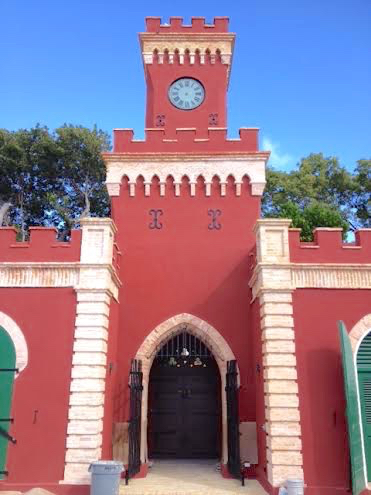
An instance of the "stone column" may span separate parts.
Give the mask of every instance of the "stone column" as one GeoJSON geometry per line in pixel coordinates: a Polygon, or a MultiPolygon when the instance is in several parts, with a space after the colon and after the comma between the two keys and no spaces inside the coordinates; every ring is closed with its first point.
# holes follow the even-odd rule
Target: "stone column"
{"type": "Polygon", "coordinates": [[[109,315],[111,297],[117,297],[118,287],[118,280],[112,265],[113,244],[115,229],[113,222],[109,219],[86,218],[82,222],[82,241],[78,284],[75,288],[77,295],[77,302],[70,393],[66,450],[64,479],[61,483],[82,484],[91,483],[88,468],[91,461],[97,460],[101,458],[105,388],[109,315]]]}
{"type": "Polygon", "coordinates": [[[291,272],[289,256],[288,229],[291,221],[284,219],[266,219],[258,220],[255,230],[257,238],[257,263],[251,283],[254,298],[259,296],[262,335],[265,411],[267,442],[267,471],[268,481],[274,486],[279,486],[289,478],[303,479],[303,469],[300,415],[296,363],[295,336],[293,314],[291,272]]]}

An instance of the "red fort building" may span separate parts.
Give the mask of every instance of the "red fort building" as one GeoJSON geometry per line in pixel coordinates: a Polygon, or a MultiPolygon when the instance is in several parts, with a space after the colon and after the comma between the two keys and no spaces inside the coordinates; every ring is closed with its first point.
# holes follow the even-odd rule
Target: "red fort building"
{"type": "Polygon", "coordinates": [[[258,149],[258,128],[240,128],[238,139],[228,139],[226,101],[236,35],[228,31],[228,18],[218,16],[212,25],[197,17],[187,26],[176,16],[163,26],[159,17],[146,18],[146,31],[139,35],[147,90],[144,140],[136,140],[131,129],[114,129],[113,151],[103,154],[107,171],[106,185],[112,202],[112,218],[85,218],[68,242],[57,242],[54,229],[31,227],[29,242],[17,242],[14,228],[0,228],[0,491],[23,491],[38,486],[59,494],[87,494],[90,482],[89,466],[92,461],[116,459],[124,462],[128,479],[148,476],[149,466],[170,459],[182,464],[188,460],[213,459],[220,467],[220,476],[255,478],[265,492],[275,494],[289,480],[303,480],[308,495],[345,495],[351,488],[357,494],[371,487],[371,234],[366,228],[357,232],[354,243],[343,245],[341,229],[319,228],[314,233],[314,241],[303,243],[288,219],[260,219],[260,207],[269,152],[258,149]]]}

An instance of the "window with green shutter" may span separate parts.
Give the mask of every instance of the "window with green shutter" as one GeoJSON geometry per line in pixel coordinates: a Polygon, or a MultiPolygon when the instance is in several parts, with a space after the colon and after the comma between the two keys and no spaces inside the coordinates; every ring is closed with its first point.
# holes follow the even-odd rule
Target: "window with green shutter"
{"type": "Polygon", "coordinates": [[[14,345],[8,333],[0,326],[0,480],[6,476],[6,462],[9,439],[9,434],[8,432],[11,418],[10,418],[13,387],[16,359],[16,355],[14,345]]]}
{"type": "Polygon", "coordinates": [[[358,382],[362,421],[364,446],[367,470],[367,475],[368,481],[371,481],[371,333],[370,331],[362,341],[357,354],[357,364],[358,382]]]}
{"type": "Polygon", "coordinates": [[[364,473],[364,466],[362,448],[361,421],[359,413],[357,388],[356,371],[354,363],[354,358],[349,336],[343,321],[338,321],[342,357],[344,384],[344,388],[346,400],[346,410],[350,456],[351,462],[351,473],[352,495],[360,495],[366,487],[366,483],[364,473]]]}

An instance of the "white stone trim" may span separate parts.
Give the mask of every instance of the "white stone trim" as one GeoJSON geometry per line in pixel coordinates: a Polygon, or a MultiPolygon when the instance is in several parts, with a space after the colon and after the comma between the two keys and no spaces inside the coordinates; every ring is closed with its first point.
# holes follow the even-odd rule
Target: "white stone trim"
{"type": "Polygon", "coordinates": [[[357,322],[353,327],[349,334],[353,352],[354,365],[356,381],[357,393],[357,405],[359,414],[360,422],[360,427],[362,443],[362,452],[364,468],[364,475],[365,485],[368,486],[369,482],[367,474],[367,464],[365,452],[365,444],[362,420],[362,414],[360,396],[358,377],[357,360],[357,356],[359,348],[363,340],[371,330],[371,313],[370,313],[357,322]]]}
{"type": "Polygon", "coordinates": [[[297,376],[295,336],[293,314],[292,292],[293,288],[291,265],[289,261],[289,248],[288,229],[291,221],[286,219],[259,220],[255,229],[257,241],[257,264],[250,282],[254,298],[259,297],[262,337],[264,392],[267,441],[267,478],[273,487],[281,486],[288,478],[304,479],[303,466],[300,415],[297,376]]]}
{"type": "Polygon", "coordinates": [[[187,323],[187,330],[205,343],[212,352],[217,362],[219,369],[221,378],[222,416],[222,463],[226,465],[228,458],[227,435],[227,425],[226,382],[227,361],[236,359],[230,347],[221,334],[207,322],[191,314],[183,313],[175,316],[163,322],[150,332],[145,339],[136,354],[136,359],[142,360],[143,384],[141,428],[141,461],[144,463],[147,459],[147,430],[148,408],[148,388],[150,371],[157,349],[179,329],[179,332],[183,325],[187,323]]]}
{"type": "Polygon", "coordinates": [[[74,285],[77,296],[76,314],[71,376],[67,433],[64,478],[60,483],[67,484],[90,484],[88,469],[90,462],[100,459],[102,446],[103,423],[107,353],[110,306],[112,297],[117,299],[120,282],[112,264],[115,227],[111,219],[88,218],[81,221],[82,229],[82,238],[80,262],[76,264],[78,268],[78,278],[74,285]]]}
{"type": "MultiPolygon", "coordinates": [[[[15,349],[16,357],[16,367],[19,371],[19,373],[24,370],[28,363],[28,349],[25,337],[20,327],[16,324],[14,320],[6,314],[0,311],[0,325],[9,335],[12,340],[15,349]]],[[[15,378],[19,375],[16,373],[15,378]]]]}
{"type": "Polygon", "coordinates": [[[200,63],[204,65],[206,58],[206,54],[210,53],[211,59],[215,58],[217,51],[221,56],[221,63],[228,66],[228,80],[229,78],[234,46],[235,37],[235,33],[214,33],[210,32],[198,33],[191,32],[187,33],[183,32],[171,33],[153,33],[145,32],[140,34],[141,51],[145,69],[146,71],[146,65],[151,65],[153,61],[154,52],[157,51],[158,55],[158,63],[163,63],[164,55],[167,52],[171,61],[174,57],[175,51],[179,52],[180,63],[183,64],[184,60],[185,51],[188,50],[190,57],[190,64],[193,64],[197,50],[200,54],[200,63]]]}
{"type": "Polygon", "coordinates": [[[362,341],[369,331],[371,331],[371,312],[359,320],[353,327],[349,333],[350,340],[354,355],[356,355],[359,347],[362,341]]]}
{"type": "Polygon", "coordinates": [[[291,263],[292,275],[292,284],[294,288],[319,288],[354,289],[371,289],[371,264],[319,264],[305,264],[291,263]]]}
{"type": "Polygon", "coordinates": [[[0,287],[73,287],[77,284],[79,276],[79,263],[39,262],[4,262],[0,264],[0,287]]]}
{"type": "Polygon", "coordinates": [[[142,175],[149,195],[150,186],[154,177],[158,177],[160,182],[164,184],[170,175],[174,180],[174,187],[181,182],[184,175],[188,178],[191,184],[195,184],[200,176],[205,180],[205,184],[211,184],[213,177],[217,176],[220,180],[221,184],[226,183],[229,176],[235,178],[236,188],[236,196],[240,195],[240,185],[244,177],[249,176],[252,195],[262,196],[265,185],[265,167],[268,157],[262,154],[260,158],[254,155],[234,156],[228,158],[215,156],[202,156],[195,158],[189,156],[181,159],[159,154],[160,156],[153,156],[149,162],[148,157],[140,157],[136,159],[127,155],[115,155],[111,157],[104,156],[107,170],[106,182],[110,196],[119,196],[122,177],[127,176],[131,187],[130,195],[135,195],[136,180],[142,175]]]}
{"type": "Polygon", "coordinates": [[[371,289],[371,264],[351,263],[346,264],[324,263],[276,263],[258,262],[249,283],[253,291],[253,300],[259,294],[266,289],[279,291],[283,283],[292,290],[304,288],[353,289],[371,289]]]}

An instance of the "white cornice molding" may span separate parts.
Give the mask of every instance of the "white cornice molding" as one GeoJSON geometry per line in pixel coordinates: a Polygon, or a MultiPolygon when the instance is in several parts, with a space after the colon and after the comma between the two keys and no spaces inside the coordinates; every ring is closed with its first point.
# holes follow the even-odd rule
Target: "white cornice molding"
{"type": "Polygon", "coordinates": [[[56,288],[71,287],[77,290],[102,290],[106,289],[110,291],[113,297],[117,299],[119,286],[120,287],[121,283],[115,270],[111,264],[85,263],[75,262],[71,263],[45,262],[4,262],[0,264],[0,287],[19,288],[56,288]]]}
{"type": "MultiPolygon", "coordinates": [[[[239,152],[233,151],[224,151],[208,153],[166,152],[162,152],[134,153],[130,152],[118,153],[111,152],[102,154],[103,158],[106,163],[115,162],[132,162],[136,163],[149,162],[185,162],[212,161],[211,162],[231,160],[236,161],[258,161],[262,160],[267,161],[270,155],[269,151],[248,152],[244,151],[239,152]]],[[[233,141],[239,141],[239,139],[227,139],[226,142],[233,141]]],[[[134,140],[131,142],[140,142],[144,143],[144,140],[134,140]]]]}
{"type": "Polygon", "coordinates": [[[289,291],[306,288],[339,289],[371,289],[371,264],[361,264],[295,263],[258,263],[255,268],[249,284],[253,292],[253,300],[263,292],[267,290],[272,292],[289,291]]]}
{"type": "MultiPolygon", "coordinates": [[[[265,166],[269,155],[262,153],[258,155],[226,156],[221,157],[207,156],[178,158],[179,156],[170,157],[162,155],[156,159],[145,157],[142,161],[139,157],[133,158],[125,155],[105,156],[107,172],[106,183],[110,196],[118,196],[122,178],[127,175],[130,186],[130,194],[134,197],[136,180],[142,176],[149,189],[153,178],[158,176],[160,183],[165,184],[168,177],[173,176],[175,187],[180,184],[184,176],[188,177],[191,184],[195,184],[200,176],[205,180],[206,186],[212,182],[213,177],[217,176],[222,184],[227,182],[229,175],[234,178],[236,185],[236,195],[240,196],[240,185],[246,175],[250,179],[252,195],[262,196],[265,184],[265,166]]],[[[165,188],[162,188],[161,195],[165,195],[165,188]]],[[[208,196],[208,186],[205,192],[208,196]]]]}
{"type": "Polygon", "coordinates": [[[175,52],[179,57],[179,64],[185,63],[185,52],[188,51],[190,60],[190,65],[194,65],[196,53],[198,53],[201,66],[206,63],[208,53],[211,55],[211,63],[215,63],[216,54],[219,52],[221,56],[221,63],[228,66],[228,79],[229,79],[235,40],[235,33],[221,33],[217,32],[203,33],[196,33],[192,32],[186,33],[156,33],[147,32],[139,34],[143,62],[145,70],[147,65],[151,65],[154,60],[154,53],[157,51],[158,63],[162,64],[164,61],[164,54],[168,52],[170,64],[174,62],[175,52]]]}

